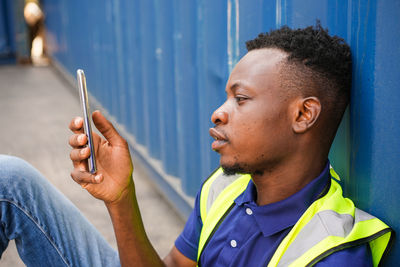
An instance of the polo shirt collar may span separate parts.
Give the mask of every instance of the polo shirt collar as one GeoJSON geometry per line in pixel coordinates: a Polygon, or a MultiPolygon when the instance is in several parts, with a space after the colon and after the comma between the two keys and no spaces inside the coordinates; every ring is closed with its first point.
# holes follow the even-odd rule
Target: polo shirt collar
{"type": "Polygon", "coordinates": [[[243,206],[251,209],[257,224],[264,236],[270,236],[294,225],[311,204],[320,197],[320,195],[326,187],[330,185],[330,163],[328,161],[322,173],[298,192],[283,200],[263,206],[257,206],[256,201],[257,194],[256,187],[251,179],[245,191],[235,199],[235,203],[239,206],[243,206]]]}

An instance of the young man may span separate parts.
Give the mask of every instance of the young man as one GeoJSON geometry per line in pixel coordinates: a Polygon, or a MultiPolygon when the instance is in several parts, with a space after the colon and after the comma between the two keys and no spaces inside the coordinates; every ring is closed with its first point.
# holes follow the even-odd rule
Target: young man
{"type": "MultiPolygon", "coordinates": [[[[292,30],[286,27],[262,35],[246,44],[249,52],[241,59],[232,72],[226,85],[227,101],[214,112],[211,119],[216,126],[210,130],[210,134],[215,140],[211,147],[221,155],[220,163],[221,168],[214,172],[202,186],[197,196],[194,209],[185,227],[168,256],[163,260],[156,254],[145,233],[135,195],[135,189],[131,176],[133,168],[127,144],[100,112],[93,112],[94,123],[105,139],[95,134],[95,145],[98,171],[94,176],[88,172],[86,161],[90,152],[88,148],[83,148],[87,141],[82,129],[83,124],[82,117],[71,120],[70,129],[74,132],[69,141],[73,149],[70,156],[74,165],[72,178],[95,197],[104,201],[111,216],[118,244],[120,263],[124,266],[315,266],[375,266],[379,264],[391,237],[391,229],[375,217],[355,208],[351,201],[342,197],[340,185],[331,177],[328,152],[349,99],[351,83],[351,60],[350,49],[340,38],[329,36],[326,30],[318,26],[292,30]]],[[[56,248],[60,255],[67,254],[64,261],[71,261],[78,265],[99,264],[106,266],[118,265],[117,254],[107,247],[86,223],[79,229],[67,219],[63,223],[67,232],[78,233],[92,239],[91,243],[85,242],[74,250],[73,245],[77,237],[73,235],[64,239],[63,234],[56,234],[56,248]]],[[[54,219],[50,232],[58,225],[58,219],[54,219]]],[[[69,216],[67,211],[60,214],[65,217],[69,216]]],[[[51,209],[63,209],[61,205],[51,209]]],[[[34,211],[34,216],[42,217],[34,211]]]]}

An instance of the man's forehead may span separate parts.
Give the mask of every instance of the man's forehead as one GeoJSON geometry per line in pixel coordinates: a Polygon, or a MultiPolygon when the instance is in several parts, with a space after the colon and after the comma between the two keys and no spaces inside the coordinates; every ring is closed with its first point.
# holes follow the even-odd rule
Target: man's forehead
{"type": "Polygon", "coordinates": [[[264,80],[268,78],[272,75],[275,75],[279,73],[279,64],[287,57],[287,53],[275,48],[265,48],[253,50],[247,53],[237,64],[230,75],[229,82],[231,86],[239,81],[243,83],[250,83],[259,81],[264,80]]]}
{"type": "Polygon", "coordinates": [[[241,68],[247,68],[252,67],[252,69],[264,68],[268,68],[277,66],[283,59],[287,58],[288,54],[280,49],[274,48],[263,48],[261,49],[257,49],[249,51],[245,56],[243,56],[236,66],[240,69],[241,68]]]}

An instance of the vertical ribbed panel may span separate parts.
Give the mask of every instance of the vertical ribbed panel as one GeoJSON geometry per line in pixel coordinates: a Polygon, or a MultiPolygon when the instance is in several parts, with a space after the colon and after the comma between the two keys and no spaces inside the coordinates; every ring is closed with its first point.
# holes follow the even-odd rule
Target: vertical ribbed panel
{"type": "Polygon", "coordinates": [[[173,34],[174,30],[173,23],[173,12],[174,10],[170,1],[158,0],[154,0],[154,6],[156,6],[155,13],[156,38],[155,43],[155,52],[157,64],[157,85],[159,92],[158,102],[156,103],[159,107],[160,147],[160,155],[165,171],[175,176],[179,176],[178,169],[178,155],[177,118],[176,103],[175,80],[174,47],[173,34]]]}

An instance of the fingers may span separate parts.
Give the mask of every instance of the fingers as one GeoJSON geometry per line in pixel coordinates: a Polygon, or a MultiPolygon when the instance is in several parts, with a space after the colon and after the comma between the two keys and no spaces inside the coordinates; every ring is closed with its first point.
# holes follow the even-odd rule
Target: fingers
{"type": "Polygon", "coordinates": [[[69,141],[69,145],[74,148],[85,146],[87,143],[87,138],[86,134],[75,134],[71,136],[70,135],[69,141]]]}
{"type": "Polygon", "coordinates": [[[83,125],[83,118],[79,117],[75,117],[77,118],[72,119],[69,125],[69,129],[73,132],[77,134],[79,133],[83,133],[84,132],[83,125]]]}
{"type": "Polygon", "coordinates": [[[88,163],[87,159],[90,155],[90,149],[87,147],[79,149],[78,148],[74,149],[72,149],[70,153],[70,157],[72,161],[74,168],[79,170],[82,171],[88,171],[88,163]]]}
{"type": "Polygon", "coordinates": [[[74,181],[81,185],[81,186],[85,188],[88,184],[97,184],[101,183],[104,179],[102,174],[100,174],[94,175],[89,172],[80,170],[76,168],[71,172],[71,177],[72,177],[74,181]]]}
{"type": "Polygon", "coordinates": [[[94,111],[92,115],[93,121],[96,127],[111,145],[120,145],[125,143],[125,141],[118,133],[110,122],[102,115],[100,111],[94,111]]]}
{"type": "Polygon", "coordinates": [[[90,148],[88,147],[87,147],[79,149],[77,148],[71,150],[70,155],[71,160],[75,162],[79,162],[87,159],[90,155],[90,148]]]}
{"type": "Polygon", "coordinates": [[[83,124],[83,120],[81,117],[77,117],[70,121],[69,128],[73,133],[76,133],[69,138],[69,145],[73,148],[70,153],[70,157],[74,165],[74,170],[70,173],[73,180],[79,184],[84,188],[90,184],[97,184],[103,182],[103,176],[100,174],[94,175],[87,171],[87,159],[90,155],[90,147],[84,147],[87,143],[87,137],[84,133],[83,124]]]}

